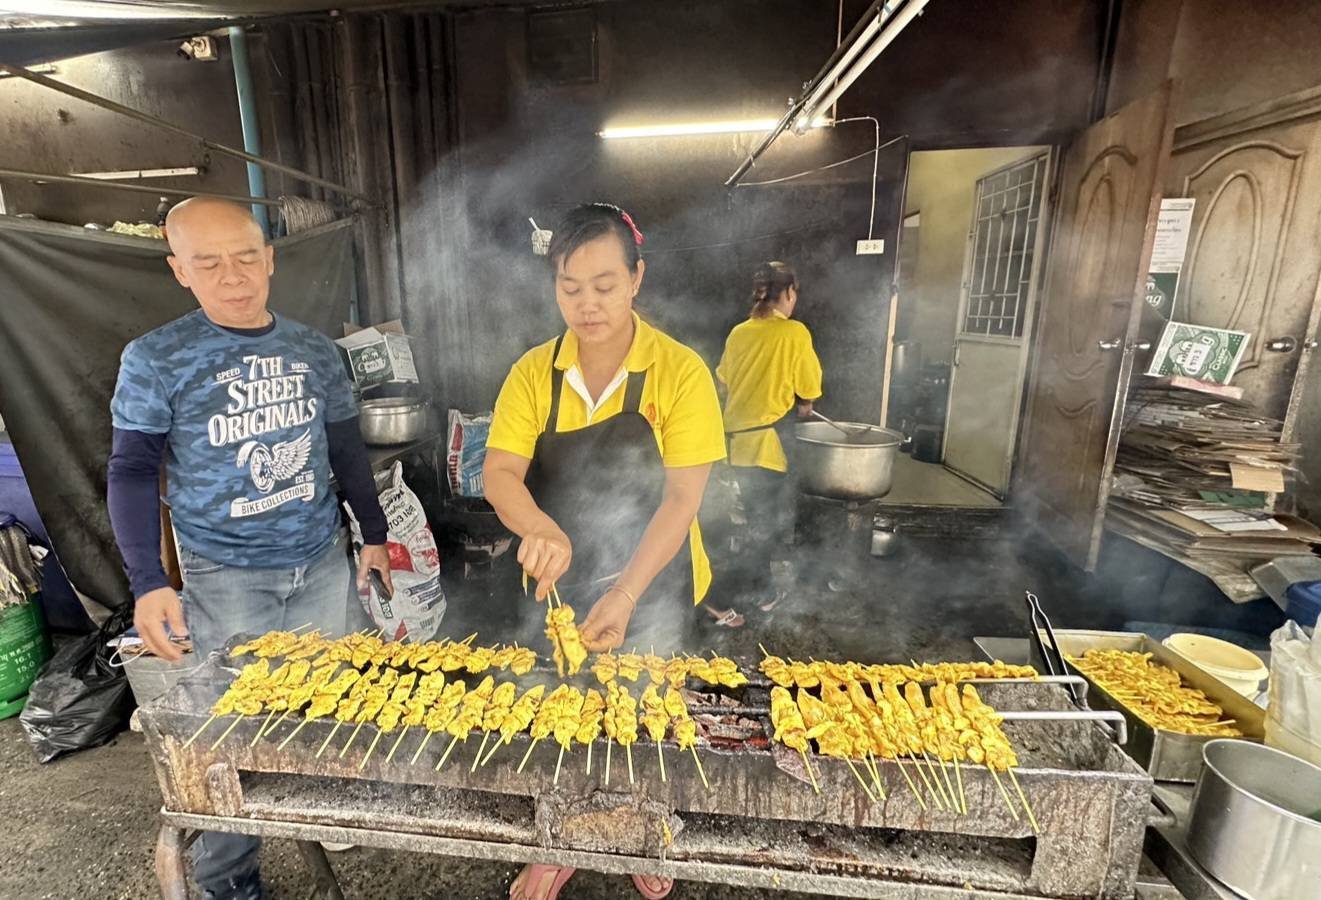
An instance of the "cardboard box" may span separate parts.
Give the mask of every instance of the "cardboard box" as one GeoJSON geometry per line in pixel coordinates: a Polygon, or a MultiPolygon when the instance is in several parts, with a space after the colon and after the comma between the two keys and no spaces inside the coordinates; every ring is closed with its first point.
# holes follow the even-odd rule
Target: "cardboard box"
{"type": "Polygon", "coordinates": [[[1189,378],[1224,386],[1230,382],[1246,350],[1249,337],[1248,333],[1170,321],[1165,327],[1146,374],[1152,376],[1189,378]]]}
{"type": "Polygon", "coordinates": [[[346,363],[355,384],[360,391],[388,383],[418,383],[418,378],[409,340],[399,319],[369,327],[344,324],[345,337],[335,341],[345,353],[346,363]]]}

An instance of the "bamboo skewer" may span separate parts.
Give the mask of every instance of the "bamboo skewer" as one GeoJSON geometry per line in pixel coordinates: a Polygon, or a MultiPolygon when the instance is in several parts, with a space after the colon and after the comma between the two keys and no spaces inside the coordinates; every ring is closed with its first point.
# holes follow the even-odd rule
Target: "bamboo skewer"
{"type": "Polygon", "coordinates": [[[398,748],[406,736],[411,726],[406,725],[401,731],[391,748],[386,758],[386,762],[387,764],[391,762],[398,748]]]}
{"type": "Polygon", "coordinates": [[[289,629],[292,633],[297,633],[303,630],[312,626],[313,622],[309,622],[295,628],[289,629]]]}
{"type": "Polygon", "coordinates": [[[470,773],[475,772],[481,760],[490,736],[490,731],[484,731],[482,741],[475,756],[470,769],[470,773]]]}
{"type": "Polygon", "coordinates": [[[552,784],[557,786],[563,758],[565,750],[565,745],[561,743],[552,784]]]}
{"type": "Polygon", "coordinates": [[[332,730],[318,750],[316,757],[319,759],[328,747],[336,733],[343,723],[341,720],[337,720],[332,730]]]}
{"type": "Polygon", "coordinates": [[[1020,817],[1003,785],[1001,780],[995,770],[988,765],[987,768],[990,772],[1003,799],[1012,817],[1015,822],[1019,821],[1020,817]]]}
{"type": "Polygon", "coordinates": [[[877,802],[877,798],[859,772],[853,760],[845,758],[845,760],[848,766],[869,799],[873,803],[877,802]]]}
{"type": "Polygon", "coordinates": [[[910,753],[908,757],[923,784],[937,809],[945,809],[936,792],[933,788],[927,775],[921,766],[919,761],[910,753]]]}
{"type": "Polygon", "coordinates": [[[1007,772],[1020,799],[1034,833],[1039,833],[1040,829],[1032,808],[1012,768],[1007,768],[1007,772]]]}
{"type": "Polygon", "coordinates": [[[277,746],[277,751],[283,750],[286,745],[293,739],[310,720],[304,717],[299,723],[283,741],[277,746]]]}
{"type": "Polygon", "coordinates": [[[450,744],[433,770],[438,772],[442,768],[460,739],[456,736],[452,738],[451,743],[450,744]]]}
{"type": "Polygon", "coordinates": [[[801,749],[799,751],[801,756],[810,781],[815,792],[820,795],[820,788],[814,772],[811,766],[805,751],[801,749]]]}
{"type": "Polygon", "coordinates": [[[954,766],[962,813],[966,816],[968,813],[967,800],[961,770],[960,759],[956,756],[954,760],[954,766]]]}
{"type": "Polygon", "coordinates": [[[539,741],[539,739],[533,739],[526,752],[515,773],[521,774],[532,752],[539,741]]]}
{"type": "Polygon", "coordinates": [[[922,751],[922,758],[926,762],[931,779],[940,795],[943,802],[947,809],[954,809],[952,798],[946,794],[933,764],[924,747],[922,751]]]}
{"type": "Polygon", "coordinates": [[[359,771],[363,771],[368,761],[378,744],[384,732],[378,728],[376,734],[367,751],[359,765],[359,771]]]}
{"type": "Polygon", "coordinates": [[[215,714],[211,714],[204,724],[190,737],[182,745],[181,749],[186,749],[219,717],[215,714]]]}
{"type": "Polygon", "coordinates": [[[631,753],[631,744],[626,745],[626,753],[628,762],[629,780],[631,785],[635,784],[633,764],[631,753]]]}
{"type": "Polygon", "coordinates": [[[481,763],[483,767],[488,763],[495,754],[499,748],[505,744],[505,741],[497,739],[497,741],[485,758],[481,763]]]}
{"type": "Polygon", "coordinates": [[[409,765],[415,765],[421,754],[434,733],[428,730],[422,741],[419,745],[410,761],[409,765]]]}
{"type": "Polygon", "coordinates": [[[887,795],[884,789],[875,757],[869,752],[866,757],[866,761],[879,796],[882,801],[887,800],[887,795]]]}
{"type": "Polygon", "coordinates": [[[604,778],[604,784],[607,788],[610,782],[611,758],[613,744],[613,740],[607,740],[607,747],[604,778]]]}
{"type": "Polygon", "coordinates": [[[338,758],[343,758],[355,740],[358,734],[365,723],[365,720],[360,720],[351,734],[349,739],[339,753],[338,758]]]}
{"type": "Polygon", "coordinates": [[[246,716],[242,715],[238,715],[233,722],[210,747],[212,751],[216,750],[221,743],[225,740],[234,729],[246,716]]]}
{"type": "Polygon", "coordinates": [[[592,744],[590,741],[587,745],[587,754],[586,775],[590,776],[592,765],[592,744]]]}
{"type": "Polygon", "coordinates": [[[656,743],[660,768],[661,781],[663,783],[667,782],[666,774],[663,756],[663,751],[661,742],[657,741],[656,743]]]}
{"type": "Polygon", "coordinates": [[[706,775],[699,756],[696,752],[695,746],[690,745],[689,748],[692,754],[697,770],[705,788],[710,792],[710,785],[706,775]]]}
{"type": "Polygon", "coordinates": [[[255,746],[262,736],[274,715],[275,710],[271,709],[268,713],[267,717],[259,727],[250,744],[250,748],[255,746]]]}
{"type": "Polygon", "coordinates": [[[902,776],[908,785],[923,812],[928,811],[928,807],[920,792],[908,773],[901,760],[896,756],[896,763],[902,776]]]}
{"type": "MultiPolygon", "coordinates": [[[[268,736],[272,734],[283,723],[290,713],[290,710],[286,709],[282,714],[269,729],[265,731],[265,735],[268,736]]],[[[259,736],[261,733],[261,729],[259,729],[259,736]]]]}
{"type": "Polygon", "coordinates": [[[945,783],[952,805],[953,810],[958,814],[962,814],[962,807],[958,800],[953,783],[950,777],[948,767],[943,758],[937,756],[945,783]]]}

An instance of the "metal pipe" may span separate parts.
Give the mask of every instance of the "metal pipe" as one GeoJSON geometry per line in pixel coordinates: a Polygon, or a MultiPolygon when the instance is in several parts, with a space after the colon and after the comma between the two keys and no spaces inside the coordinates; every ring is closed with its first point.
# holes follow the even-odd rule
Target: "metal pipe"
{"type": "Polygon", "coordinates": [[[154,126],[198,142],[208,149],[254,163],[272,171],[280,172],[298,180],[318,185],[338,193],[369,204],[374,203],[370,198],[342,185],[314,176],[295,168],[216,142],[162,119],[44,76],[32,73],[21,67],[0,63],[0,70],[102,108],[154,126]]]}
{"type": "Polygon", "coordinates": [[[1088,721],[1097,722],[1110,726],[1118,745],[1126,745],[1128,738],[1127,720],[1121,712],[1110,710],[1075,710],[1067,711],[1049,710],[1011,711],[997,710],[995,714],[1005,721],[1088,721]]]}
{"type": "Polygon", "coordinates": [[[887,24],[882,32],[865,52],[857,58],[850,69],[828,93],[814,105],[810,104],[804,108],[801,118],[806,118],[809,122],[818,108],[828,107],[839,98],[893,41],[912,20],[922,13],[929,0],[912,0],[887,24]]]}
{"type": "Polygon", "coordinates": [[[239,203],[278,207],[282,205],[281,200],[275,199],[218,193],[182,190],[156,186],[147,186],[73,175],[61,175],[35,172],[5,168],[0,168],[0,177],[8,177],[43,182],[81,185],[148,194],[158,197],[162,195],[190,197],[202,196],[228,200],[239,203]]]}
{"type": "MultiPolygon", "coordinates": [[[[256,157],[261,155],[260,131],[245,31],[243,26],[231,26],[228,32],[244,147],[244,151],[256,157]]],[[[261,167],[250,160],[247,164],[249,191],[253,197],[266,197],[265,174],[261,167]]],[[[271,233],[270,224],[263,204],[253,204],[252,211],[264,234],[269,238],[271,233]]]]}

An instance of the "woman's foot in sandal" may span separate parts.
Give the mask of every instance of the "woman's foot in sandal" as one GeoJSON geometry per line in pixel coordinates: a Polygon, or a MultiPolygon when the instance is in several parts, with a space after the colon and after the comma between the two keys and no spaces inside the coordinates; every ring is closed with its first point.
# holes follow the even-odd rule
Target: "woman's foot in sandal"
{"type": "Polygon", "coordinates": [[[723,627],[736,628],[742,627],[745,623],[745,619],[736,609],[732,608],[722,611],[715,608],[708,608],[707,612],[712,618],[714,625],[723,627]]]}
{"type": "Polygon", "coordinates": [[[524,867],[511,885],[509,894],[510,900],[556,900],[562,888],[576,870],[569,868],[538,864],[530,864],[524,867]]]}
{"type": "Polygon", "coordinates": [[[631,878],[636,888],[641,895],[648,900],[663,900],[671,893],[674,883],[674,879],[651,875],[632,875],[631,878]]]}

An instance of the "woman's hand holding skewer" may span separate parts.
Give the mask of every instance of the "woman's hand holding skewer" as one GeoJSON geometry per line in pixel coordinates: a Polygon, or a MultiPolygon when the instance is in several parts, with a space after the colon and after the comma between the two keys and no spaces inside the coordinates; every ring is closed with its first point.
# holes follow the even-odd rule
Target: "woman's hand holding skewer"
{"type": "Polygon", "coordinates": [[[535,600],[542,603],[550,593],[553,586],[569,569],[572,559],[572,545],[568,536],[547,516],[543,524],[527,532],[523,537],[516,556],[523,569],[536,583],[535,600]]]}
{"type": "Polygon", "coordinates": [[[609,652],[621,647],[635,607],[634,600],[619,587],[612,587],[597,601],[589,612],[580,629],[582,641],[588,651],[598,653],[609,652]]]}

